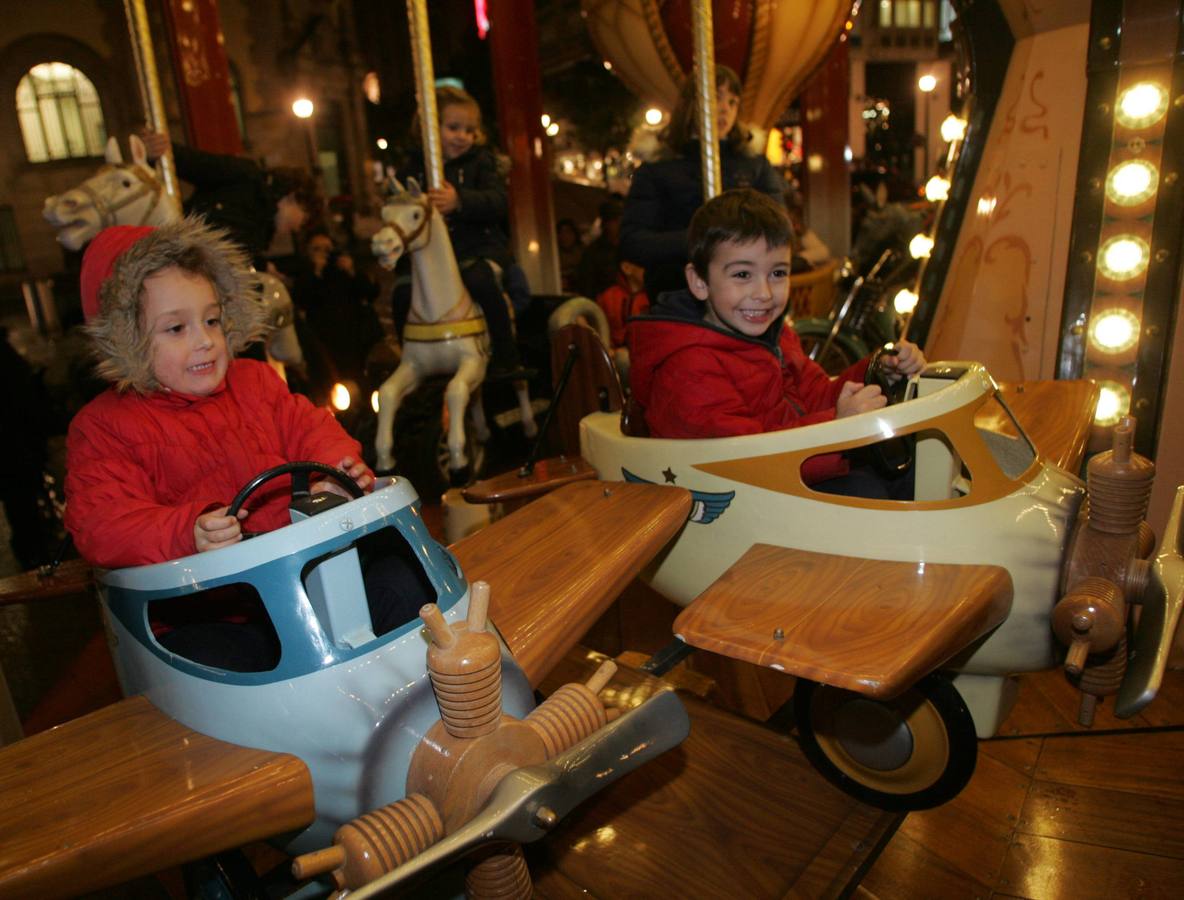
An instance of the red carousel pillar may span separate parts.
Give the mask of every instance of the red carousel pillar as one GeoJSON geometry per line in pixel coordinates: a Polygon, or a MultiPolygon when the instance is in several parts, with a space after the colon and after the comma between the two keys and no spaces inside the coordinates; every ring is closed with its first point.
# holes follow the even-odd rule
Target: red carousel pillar
{"type": "Polygon", "coordinates": [[[211,153],[240,154],[244,150],[232,102],[229,66],[222,40],[217,0],[164,0],[165,18],[187,141],[191,146],[211,153]]]}
{"type": "Polygon", "coordinates": [[[849,164],[845,157],[848,140],[848,98],[849,90],[848,43],[841,39],[832,49],[824,62],[807,83],[801,97],[804,160],[802,186],[805,197],[805,218],[814,232],[826,243],[834,255],[841,257],[846,253],[850,240],[850,187],[849,164]]]}
{"type": "Polygon", "coordinates": [[[533,3],[528,0],[492,0],[489,5],[492,67],[497,99],[498,121],[503,144],[512,162],[509,193],[511,230],[516,258],[525,271],[533,292],[551,294],[560,293],[559,269],[550,178],[551,158],[548,142],[541,124],[542,107],[538,53],[538,37],[533,3]]]}

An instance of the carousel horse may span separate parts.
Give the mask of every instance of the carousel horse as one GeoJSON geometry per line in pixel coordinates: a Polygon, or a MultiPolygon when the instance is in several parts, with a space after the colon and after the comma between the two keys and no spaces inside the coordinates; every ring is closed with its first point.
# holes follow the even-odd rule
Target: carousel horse
{"type": "MultiPolygon", "coordinates": [[[[387,471],[394,467],[393,426],[398,406],[427,376],[451,374],[444,394],[449,417],[447,440],[451,478],[455,482],[467,480],[469,461],[465,451],[465,414],[469,412],[476,439],[488,440],[489,432],[480,400],[480,387],[485,376],[489,356],[488,337],[483,313],[465,288],[443,218],[412,178],[406,188],[393,178],[382,211],[383,228],[372,237],[372,250],[383,268],[392,269],[404,253],[411,253],[413,277],[411,307],[403,337],[403,354],[398,369],[380,386],[376,443],[377,469],[387,471]]],[[[534,437],[537,433],[525,380],[514,382],[526,437],[534,437]]]]}
{"type": "MultiPolygon", "coordinates": [[[[176,221],[180,215],[176,207],[165,195],[164,185],[148,162],[146,149],[139,137],[132,135],[129,141],[133,162],[125,163],[118,143],[113,136],[107,140],[104,164],[95,174],[73,189],[46,199],[42,216],[56,229],[58,241],[69,250],[79,251],[104,228],[116,225],[141,225],[158,226],[176,221]]],[[[280,279],[268,273],[258,272],[261,288],[261,298],[267,309],[267,321],[270,328],[266,346],[268,361],[284,377],[285,367],[302,367],[304,356],[296,334],[293,306],[289,291],[280,279]]]]}

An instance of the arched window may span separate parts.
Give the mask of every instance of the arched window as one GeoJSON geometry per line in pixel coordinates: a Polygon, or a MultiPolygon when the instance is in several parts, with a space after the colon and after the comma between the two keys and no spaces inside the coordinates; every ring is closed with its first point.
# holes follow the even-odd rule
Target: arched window
{"type": "Polygon", "coordinates": [[[35,65],[19,82],[16,93],[16,107],[27,155],[31,162],[36,162],[103,155],[107,135],[98,96],[93,84],[82,72],[65,63],[49,62],[35,65]]]}

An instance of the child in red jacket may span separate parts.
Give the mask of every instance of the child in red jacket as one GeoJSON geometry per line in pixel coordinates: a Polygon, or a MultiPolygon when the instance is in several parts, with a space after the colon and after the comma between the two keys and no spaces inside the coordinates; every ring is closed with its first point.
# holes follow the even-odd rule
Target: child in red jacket
{"type": "MultiPolygon", "coordinates": [[[[268,364],[234,356],[264,331],[258,283],[243,250],[197,217],[157,228],[118,226],[101,231],[85,252],[81,275],[83,310],[98,359],[97,372],[113,386],[84,407],[71,422],[67,438],[66,523],[84,559],[104,568],[143,565],[228,546],[241,540],[246,510],[229,517],[227,502],[257,474],[290,461],[317,461],[345,470],[362,491],[373,487],[373,474],[361,460],[361,449],[328,412],[293,394],[268,364]]],[[[258,599],[219,589],[203,594],[199,605],[186,596],[152,609],[152,630],[164,648],[198,663],[242,672],[272,668],[280,650],[258,599]]],[[[380,635],[413,618],[425,598],[423,569],[397,554],[363,553],[363,572],[374,633],[380,635]]],[[[259,533],[290,523],[288,478],[279,478],[255,495],[249,515],[250,528],[259,533]]],[[[330,480],[311,488],[346,493],[330,480]]]]}
{"type": "MultiPolygon", "coordinates": [[[[360,460],[362,450],[329,413],[290,393],[278,375],[264,363],[234,356],[264,332],[262,304],[256,298],[258,286],[243,250],[196,217],[158,228],[121,226],[105,229],[90,244],[83,259],[81,281],[83,308],[98,359],[97,372],[114,386],[85,406],[71,421],[67,440],[66,523],[84,559],[106,568],[153,563],[229,545],[241,539],[241,519],[227,516],[227,503],[242,486],[263,470],[292,460],[314,460],[345,469],[362,490],[372,486],[374,476],[360,460]]],[[[250,512],[255,531],[268,531],[287,523],[287,485],[277,480],[250,512]]],[[[322,481],[321,489],[341,489],[322,481]]]]}
{"type": "MultiPolygon", "coordinates": [[[[785,326],[784,315],[790,291],[791,227],[784,208],[756,190],[736,188],[708,201],[694,214],[689,231],[690,262],[685,267],[688,290],[662,294],[647,316],[632,321],[629,331],[632,394],[653,437],[704,438],[760,433],[821,422],[883,407],[888,402],[878,386],[863,384],[868,360],[862,360],[833,380],[805,355],[794,330],[785,326]]],[[[851,466],[840,453],[811,458],[803,475],[811,483],[847,476],[851,466]]],[[[901,377],[921,372],[926,360],[915,344],[901,340],[896,357],[884,356],[885,367],[901,377]]]]}

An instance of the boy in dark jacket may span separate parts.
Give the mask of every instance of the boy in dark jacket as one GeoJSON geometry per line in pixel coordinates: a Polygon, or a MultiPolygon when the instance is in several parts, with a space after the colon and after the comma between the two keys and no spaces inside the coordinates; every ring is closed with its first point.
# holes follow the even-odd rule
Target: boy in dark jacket
{"type": "MultiPolygon", "coordinates": [[[[785,326],[784,315],[790,293],[791,227],[784,207],[755,190],[739,189],[725,192],[702,206],[692,219],[689,232],[690,262],[684,267],[688,290],[664,293],[647,316],[632,320],[629,330],[633,396],[653,437],[704,438],[753,434],[822,422],[883,407],[888,402],[878,386],[863,384],[868,361],[864,359],[832,381],[822,368],[806,357],[794,330],[785,326]]],[[[851,466],[841,454],[811,458],[802,476],[810,483],[846,476],[851,466]]],[[[924,356],[914,343],[901,341],[896,357],[883,356],[885,367],[900,376],[916,375],[925,365],[924,356]]]]}

